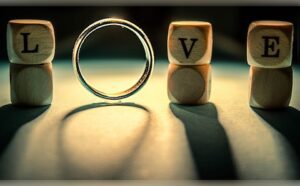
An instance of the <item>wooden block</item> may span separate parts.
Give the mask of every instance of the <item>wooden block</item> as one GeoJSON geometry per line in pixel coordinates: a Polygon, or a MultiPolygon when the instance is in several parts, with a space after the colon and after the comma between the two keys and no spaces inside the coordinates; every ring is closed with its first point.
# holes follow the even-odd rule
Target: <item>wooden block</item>
{"type": "Polygon", "coordinates": [[[281,68],[291,66],[292,55],[293,35],[293,24],[289,22],[277,21],[257,21],[251,23],[248,30],[247,47],[247,56],[248,64],[252,66],[268,68],[281,68]]]}
{"type": "Polygon", "coordinates": [[[7,31],[7,49],[10,62],[18,64],[37,64],[48,63],[52,61],[54,57],[55,49],[55,41],[54,30],[51,22],[43,20],[12,20],[8,22],[7,31]]]}
{"type": "Polygon", "coordinates": [[[37,65],[28,65],[16,64],[10,63],[10,74],[11,96],[11,102],[16,105],[35,106],[40,106],[47,105],[51,104],[52,100],[53,90],[52,67],[52,63],[48,63],[37,65]]]}
{"type": "Polygon", "coordinates": [[[211,60],[212,50],[212,28],[211,24],[207,22],[195,21],[181,21],[177,22],[173,22],[169,25],[168,38],[168,58],[170,62],[175,64],[182,65],[192,65],[209,64],[211,60]]]}
{"type": "Polygon", "coordinates": [[[185,104],[190,104],[194,105],[199,104],[204,104],[208,102],[210,96],[211,86],[211,64],[199,65],[192,65],[194,66],[188,65],[186,66],[173,64],[169,64],[168,73],[168,94],[169,98],[172,103],[185,104]]]}
{"type": "Polygon", "coordinates": [[[293,82],[293,76],[292,67],[280,68],[277,69],[263,68],[251,66],[250,71],[250,106],[258,108],[269,109],[276,109],[281,108],[288,107],[291,98],[293,82]]]}

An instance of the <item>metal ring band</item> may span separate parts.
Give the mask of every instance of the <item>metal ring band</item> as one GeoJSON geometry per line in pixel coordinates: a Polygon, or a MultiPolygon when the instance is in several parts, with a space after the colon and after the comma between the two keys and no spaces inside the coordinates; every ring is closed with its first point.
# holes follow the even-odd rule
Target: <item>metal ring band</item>
{"type": "Polygon", "coordinates": [[[108,18],[97,21],[90,25],[80,34],[75,43],[73,50],[72,60],[73,64],[74,72],[77,77],[83,86],[90,92],[97,96],[105,99],[114,100],[118,100],[126,98],[134,94],[138,91],[145,85],[151,74],[154,64],[154,53],[150,42],[148,38],[144,32],[138,27],[134,24],[126,20],[113,18],[108,18]],[[145,52],[146,62],[145,68],[142,75],[139,79],[133,86],[126,90],[120,92],[114,93],[106,93],[98,90],[93,87],[89,84],[88,84],[83,75],[79,64],[80,58],[80,51],[83,44],[86,39],[90,34],[99,29],[108,26],[119,26],[127,29],[134,33],[138,37],[142,44],[145,52]]]}

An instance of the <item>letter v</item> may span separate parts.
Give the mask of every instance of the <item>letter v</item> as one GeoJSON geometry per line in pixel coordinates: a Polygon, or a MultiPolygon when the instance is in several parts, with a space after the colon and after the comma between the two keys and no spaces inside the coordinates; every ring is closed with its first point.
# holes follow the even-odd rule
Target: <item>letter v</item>
{"type": "Polygon", "coordinates": [[[191,46],[189,50],[187,48],[185,42],[187,39],[188,38],[178,38],[180,41],[184,51],[186,58],[189,58],[191,52],[193,47],[194,47],[196,41],[198,41],[198,39],[194,38],[189,39],[193,42],[192,43],[191,46]]]}

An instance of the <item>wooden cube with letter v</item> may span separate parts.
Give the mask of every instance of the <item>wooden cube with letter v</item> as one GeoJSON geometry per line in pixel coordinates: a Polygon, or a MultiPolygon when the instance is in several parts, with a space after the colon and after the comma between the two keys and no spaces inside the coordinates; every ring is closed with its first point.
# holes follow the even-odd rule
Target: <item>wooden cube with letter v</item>
{"type": "Polygon", "coordinates": [[[54,57],[55,49],[55,39],[54,30],[51,22],[43,20],[12,20],[8,22],[7,29],[7,49],[10,62],[10,73],[11,95],[11,102],[16,105],[37,106],[49,105],[52,101],[53,89],[52,66],[52,61],[54,57]]]}
{"type": "Polygon", "coordinates": [[[179,21],[170,23],[168,34],[168,58],[170,62],[168,72],[168,95],[171,102],[179,104],[206,104],[209,100],[211,88],[211,67],[210,63],[212,54],[212,27],[210,23],[201,21],[179,21]]]}
{"type": "Polygon", "coordinates": [[[282,21],[256,21],[251,23],[248,30],[247,47],[247,60],[250,67],[250,105],[253,107],[265,109],[274,109],[283,108],[288,106],[291,98],[293,80],[292,63],[293,30],[293,23],[282,21]]]}

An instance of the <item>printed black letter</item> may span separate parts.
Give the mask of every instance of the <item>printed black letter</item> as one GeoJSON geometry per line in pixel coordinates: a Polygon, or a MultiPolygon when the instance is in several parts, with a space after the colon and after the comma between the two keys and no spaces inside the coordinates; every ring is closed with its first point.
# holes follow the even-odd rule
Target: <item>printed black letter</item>
{"type": "Polygon", "coordinates": [[[186,38],[179,38],[179,39],[184,50],[184,51],[186,58],[189,58],[189,56],[195,43],[198,39],[194,38],[189,39],[193,42],[192,43],[190,49],[188,50],[185,44],[185,41],[188,39],[186,38]]]}
{"type": "Polygon", "coordinates": [[[260,56],[265,57],[279,57],[280,51],[279,49],[275,50],[275,45],[279,45],[279,37],[273,36],[265,36],[261,37],[264,39],[264,54],[260,56]]]}
{"type": "Polygon", "coordinates": [[[38,49],[39,45],[37,44],[34,49],[28,49],[28,35],[29,37],[30,33],[21,33],[22,37],[23,35],[24,49],[20,52],[23,53],[37,53],[38,51],[38,49]]]}

